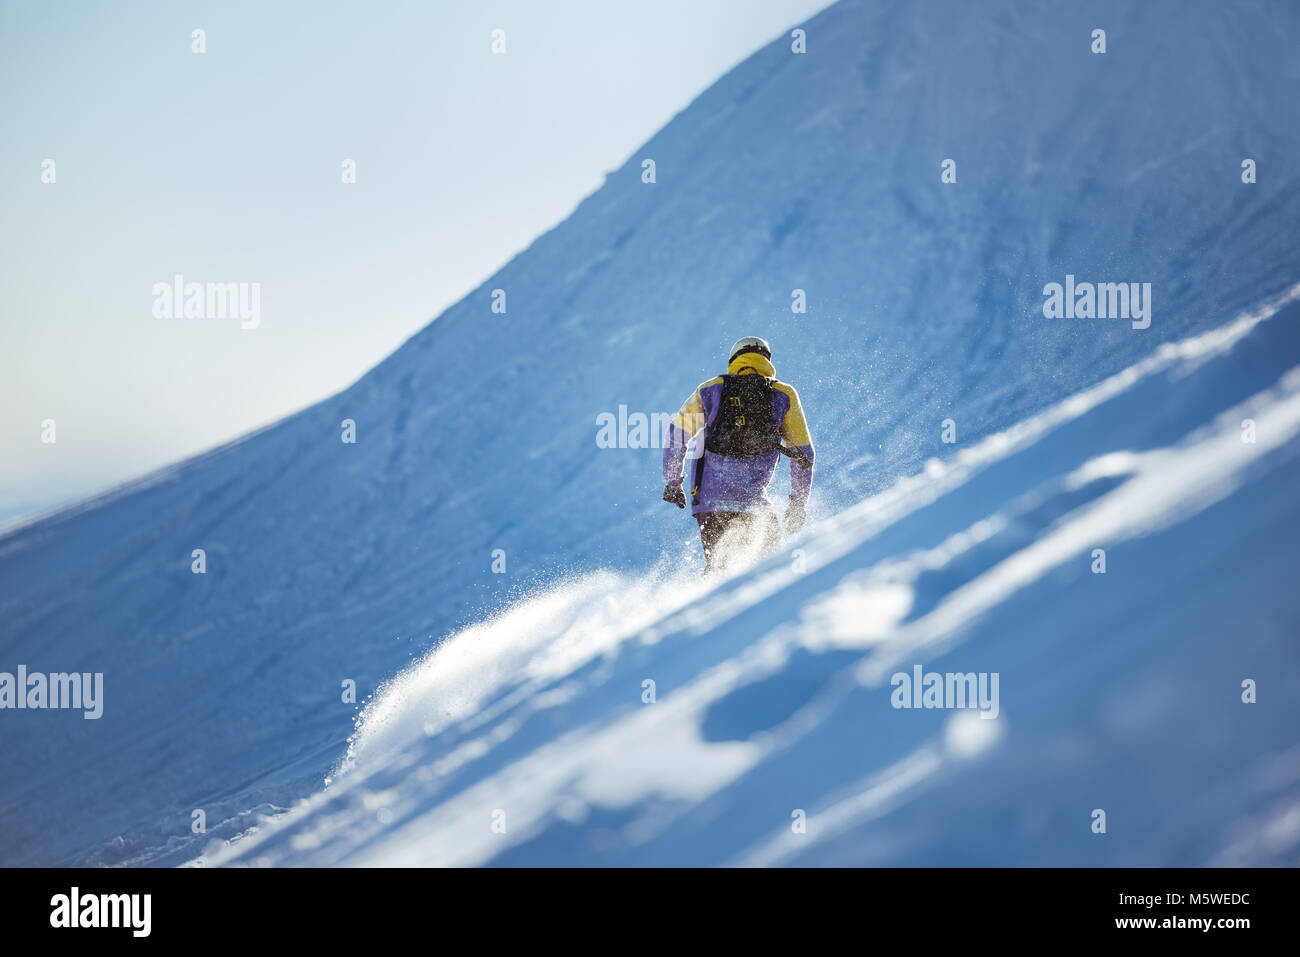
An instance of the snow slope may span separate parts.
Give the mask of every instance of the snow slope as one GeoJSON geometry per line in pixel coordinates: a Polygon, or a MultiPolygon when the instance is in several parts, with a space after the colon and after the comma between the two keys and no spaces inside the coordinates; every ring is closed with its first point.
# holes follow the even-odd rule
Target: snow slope
{"type": "Polygon", "coordinates": [[[1300,330],[1297,324],[1300,70],[1292,56],[1300,21],[1292,4],[843,3],[809,21],[806,56],[779,38],[708,89],[559,225],[345,392],[242,441],[0,538],[0,669],[104,671],[105,717],[45,712],[0,713],[0,863],[638,863],[1295,863],[1300,813],[1296,561],[1300,330]],[[596,448],[598,413],[671,411],[742,333],[771,339],[779,375],[799,387],[819,448],[813,525],[781,555],[712,588],[698,582],[693,527],[659,500],[658,449],[596,448]],[[890,707],[889,675],[912,667],[1000,673],[1000,717],[890,707]],[[1153,324],[1043,318],[1042,287],[1069,274],[1088,280],[1151,282],[1153,324]],[[373,696],[349,745],[356,711],[339,696],[346,678],[373,696]],[[191,549],[207,549],[208,574],[190,574],[191,549]],[[1258,704],[1240,703],[1242,679],[1259,680],[1258,704]],[[1107,29],[1108,53],[1089,53],[1089,32],[1107,29]],[[1108,835],[1090,833],[1092,809],[1108,811],[1108,835]],[[957,160],[958,183],[940,185],[939,163],[957,160]],[[1240,182],[1242,158],[1258,161],[1259,183],[1240,182]],[[1091,574],[1092,548],[1107,549],[1107,574],[1091,574]],[[508,291],[508,314],[489,311],[494,288],[508,291]],[[790,313],[794,288],[807,290],[808,314],[790,313]],[[339,442],[340,421],[357,422],[357,444],[339,442]],[[641,159],[656,160],[657,183],[641,183],[641,159]],[[952,418],[960,441],[942,444],[939,423],[952,418]],[[808,813],[807,834],[790,833],[794,809],[808,813]],[[493,549],[505,550],[508,574],[492,574],[493,549]],[[190,833],[200,807],[209,832],[190,833]]]}
{"type": "Polygon", "coordinates": [[[795,546],[803,556],[778,556],[716,590],[658,574],[634,579],[604,574],[569,583],[456,635],[389,685],[370,705],[337,783],[273,824],[211,849],[212,863],[411,865],[547,864],[1097,864],[1296,863],[1300,855],[1300,715],[1296,536],[1272,533],[1300,522],[1300,290],[1280,313],[1270,307],[1158,354],[810,530],[795,546]],[[999,673],[999,712],[894,710],[889,677],[917,664],[933,671],[999,673]],[[1240,702],[1243,678],[1259,682],[1259,704],[1240,702]],[[1094,807],[1108,812],[1106,836],[1089,831],[1094,807]],[[1107,551],[1107,573],[1091,573],[1096,545],[1107,551]],[[796,809],[807,814],[807,833],[789,829],[796,809]],[[1256,423],[1256,442],[1241,441],[1244,419],[1256,423]]]}

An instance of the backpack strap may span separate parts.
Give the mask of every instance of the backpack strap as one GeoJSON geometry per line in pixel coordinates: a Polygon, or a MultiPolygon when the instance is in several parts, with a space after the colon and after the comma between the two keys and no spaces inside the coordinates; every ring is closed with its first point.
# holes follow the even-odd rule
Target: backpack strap
{"type": "Polygon", "coordinates": [[[692,506],[699,505],[700,488],[702,483],[705,449],[700,447],[698,456],[695,462],[693,470],[692,506]]]}
{"type": "Polygon", "coordinates": [[[777,451],[791,458],[798,463],[801,469],[806,470],[810,468],[812,464],[807,455],[798,446],[788,446],[779,442],[775,447],[777,451]]]}

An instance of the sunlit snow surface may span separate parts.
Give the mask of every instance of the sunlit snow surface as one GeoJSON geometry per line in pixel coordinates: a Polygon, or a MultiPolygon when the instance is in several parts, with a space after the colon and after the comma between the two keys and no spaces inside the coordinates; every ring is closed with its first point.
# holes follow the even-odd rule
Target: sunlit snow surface
{"type": "Polygon", "coordinates": [[[1153,357],[932,469],[812,529],[782,554],[713,589],[686,578],[597,575],[547,591],[461,633],[385,687],[367,709],[338,779],[304,806],[209,853],[209,863],[352,864],[1194,863],[1294,863],[1300,834],[1286,824],[1300,807],[1296,568],[1300,547],[1292,539],[1257,548],[1271,522],[1295,529],[1300,500],[1300,378],[1300,288],[1282,301],[1207,334],[1160,349],[1153,357]],[[918,662],[931,670],[1000,673],[1001,714],[891,709],[889,676],[918,662]],[[1261,702],[1242,704],[1241,681],[1259,682],[1261,702]],[[1094,808],[1108,812],[1107,835],[1089,831],[1094,808]],[[1094,547],[1106,548],[1107,572],[1092,574],[1094,547]],[[807,814],[805,834],[789,827],[796,809],[807,814]],[[1255,442],[1242,441],[1244,420],[1254,421],[1255,442]]]}
{"type": "MultiPolygon", "coordinates": [[[[844,0],[805,23],[808,53],[794,55],[784,34],[726,74],[642,146],[569,216],[345,391],[278,424],[90,502],[0,534],[0,670],[104,672],[104,713],[0,712],[0,864],[1118,864],[1297,863],[1300,831],[1300,482],[1296,367],[1300,365],[1299,7],[1293,2],[844,0]],[[809,528],[774,557],[724,581],[702,585],[696,525],[660,499],[659,448],[599,448],[597,415],[672,412],[744,334],[772,341],[778,375],[799,389],[819,452],[809,528]],[[999,715],[891,707],[892,674],[925,670],[999,674],[999,715]],[[1065,280],[1151,283],[1152,323],[1043,317],[1043,288],[1065,280]],[[207,551],[207,574],[191,574],[193,549],[207,551]],[[1107,53],[1091,53],[1093,29],[1107,30],[1107,53]],[[508,291],[507,315],[491,312],[496,288],[508,291]],[[343,420],[356,422],[357,444],[339,442],[343,420]],[[1257,183],[1241,182],[1243,159],[1257,162],[1257,183]],[[939,182],[945,158],[956,161],[957,182],[939,182]],[[807,313],[790,311],[794,289],[807,293],[807,313]]],[[[62,418],[53,457],[79,432],[62,418]]]]}

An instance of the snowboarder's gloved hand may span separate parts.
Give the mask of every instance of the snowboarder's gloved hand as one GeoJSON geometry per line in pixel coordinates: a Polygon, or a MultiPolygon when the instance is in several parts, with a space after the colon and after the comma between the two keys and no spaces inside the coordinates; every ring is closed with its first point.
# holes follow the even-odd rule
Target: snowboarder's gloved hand
{"type": "Polygon", "coordinates": [[[684,509],[686,506],[686,496],[684,491],[680,484],[667,484],[664,490],[663,497],[664,501],[675,504],[684,509]]]}
{"type": "Polygon", "coordinates": [[[785,515],[786,530],[790,534],[795,534],[802,528],[805,522],[805,506],[790,503],[787,508],[785,515]]]}

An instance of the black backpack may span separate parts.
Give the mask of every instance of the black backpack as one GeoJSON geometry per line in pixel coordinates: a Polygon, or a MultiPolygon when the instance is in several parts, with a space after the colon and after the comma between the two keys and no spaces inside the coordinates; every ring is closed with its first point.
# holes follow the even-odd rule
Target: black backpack
{"type": "Polygon", "coordinates": [[[708,452],[735,457],[750,457],[769,452],[780,445],[779,435],[772,417],[772,380],[758,374],[724,375],[719,410],[707,429],[705,448],[708,452]]]}

